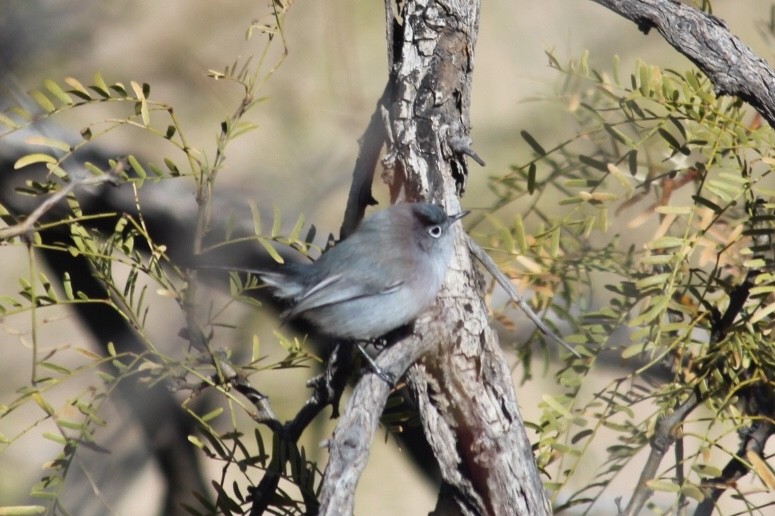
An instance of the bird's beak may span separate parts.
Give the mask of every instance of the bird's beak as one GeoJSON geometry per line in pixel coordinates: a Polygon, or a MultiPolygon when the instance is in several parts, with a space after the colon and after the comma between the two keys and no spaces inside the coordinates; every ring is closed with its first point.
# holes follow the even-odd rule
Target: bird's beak
{"type": "Polygon", "coordinates": [[[448,218],[448,223],[451,224],[460,219],[461,219],[470,213],[470,210],[466,210],[459,213],[453,215],[449,215],[448,218]]]}

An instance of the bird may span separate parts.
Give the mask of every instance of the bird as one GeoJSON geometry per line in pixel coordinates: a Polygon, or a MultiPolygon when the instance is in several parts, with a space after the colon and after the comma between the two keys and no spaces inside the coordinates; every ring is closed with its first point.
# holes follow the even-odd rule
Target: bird
{"type": "Polygon", "coordinates": [[[364,219],[352,234],[321,255],[316,261],[309,263],[290,263],[276,270],[252,270],[265,284],[274,289],[274,296],[289,302],[290,306],[280,315],[284,320],[302,318],[315,326],[321,333],[338,338],[362,342],[372,341],[410,323],[433,303],[441,288],[452,256],[454,242],[452,224],[470,212],[464,211],[449,216],[440,205],[422,202],[395,204],[364,219]]]}

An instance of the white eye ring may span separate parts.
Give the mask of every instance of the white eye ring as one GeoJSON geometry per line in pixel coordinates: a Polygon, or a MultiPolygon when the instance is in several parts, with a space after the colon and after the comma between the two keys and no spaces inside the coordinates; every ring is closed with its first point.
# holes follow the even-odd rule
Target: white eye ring
{"type": "Polygon", "coordinates": [[[442,233],[442,229],[440,225],[436,225],[429,228],[428,229],[428,233],[434,238],[438,238],[440,237],[442,233]]]}

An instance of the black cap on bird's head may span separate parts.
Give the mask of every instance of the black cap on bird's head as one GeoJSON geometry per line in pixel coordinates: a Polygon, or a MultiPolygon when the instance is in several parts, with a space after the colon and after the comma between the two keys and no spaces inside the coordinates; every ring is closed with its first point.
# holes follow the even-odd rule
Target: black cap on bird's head
{"type": "Polygon", "coordinates": [[[416,221],[426,228],[432,237],[437,238],[453,223],[458,220],[467,215],[470,211],[465,211],[452,215],[448,215],[440,205],[425,203],[415,203],[410,205],[412,213],[416,221]]]}

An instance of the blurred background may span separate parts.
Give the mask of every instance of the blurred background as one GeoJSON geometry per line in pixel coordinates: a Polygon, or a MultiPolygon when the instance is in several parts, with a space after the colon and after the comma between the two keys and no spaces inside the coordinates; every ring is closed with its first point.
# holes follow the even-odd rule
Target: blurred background
{"type": "MultiPolygon", "coordinates": [[[[342,0],[334,2],[295,2],[286,19],[287,58],[261,91],[268,99],[247,115],[259,128],[233,141],[218,185],[269,210],[276,206],[290,222],[301,212],[318,227],[319,235],[338,233],[359,139],[386,82],[384,10],[379,2],[342,0]]],[[[108,81],[151,83],[151,99],[172,104],[192,146],[200,147],[212,157],[221,121],[232,112],[241,95],[234,85],[205,76],[209,69],[220,70],[253,50],[243,37],[251,21],[268,15],[265,3],[235,0],[170,2],[145,0],[4,0],[0,8],[0,68],[4,77],[24,90],[41,87],[43,80],[73,77],[88,85],[96,70],[108,81]]],[[[476,58],[471,118],[473,147],[488,164],[483,169],[470,162],[469,188],[461,203],[468,209],[486,208],[494,201],[485,181],[528,159],[529,149],[518,133],[524,129],[547,141],[559,141],[577,130],[561,117],[561,106],[533,99],[552,95],[560,78],[548,65],[547,50],[564,62],[589,49],[591,66],[608,70],[614,53],[622,58],[622,71],[629,73],[636,58],[681,71],[691,66],[655,33],[645,37],[635,26],[592,2],[496,0],[483,3],[476,58]]],[[[412,469],[392,439],[375,443],[371,461],[359,486],[357,507],[367,514],[423,514],[432,509],[436,492],[412,469]]],[[[91,469],[86,460],[77,468],[84,477],[116,474],[129,467],[143,472],[128,483],[83,491],[82,496],[106,497],[117,514],[150,514],[158,502],[158,471],[131,447],[134,428],[119,406],[111,406],[105,442],[124,442],[125,454],[114,444],[105,446],[114,450],[103,469],[91,469]]],[[[18,441],[0,451],[0,506],[27,503],[29,489],[43,474],[42,465],[53,458],[59,446],[39,439],[44,428],[33,427],[18,441]]],[[[0,405],[15,397],[12,391],[29,378],[29,314],[0,320],[0,405]]],[[[761,0],[715,1],[714,13],[761,56],[770,60],[772,48],[757,29],[769,20],[771,3],[761,0]]],[[[52,348],[91,346],[74,316],[59,308],[46,312],[40,338],[52,348]]],[[[124,129],[101,143],[117,155],[133,153],[157,162],[173,151],[163,141],[124,129]]],[[[274,401],[280,419],[293,415],[308,393],[288,391],[287,385],[301,385],[308,370],[279,373],[281,384],[260,386],[274,401]]],[[[18,291],[17,279],[28,266],[26,251],[18,247],[1,247],[4,274],[0,278],[0,294],[18,291]]],[[[538,399],[554,387],[550,376],[517,388],[524,418],[536,420],[538,399]]],[[[82,109],[56,121],[75,138],[85,124],[111,117],[111,106],[82,109]]],[[[176,334],[182,323],[173,302],[151,315],[151,332],[159,337],[176,334]]],[[[311,438],[307,448],[319,451],[317,441],[329,435],[330,425],[311,438]]],[[[0,435],[16,435],[19,429],[3,428],[8,420],[0,420],[0,435]]],[[[257,332],[271,342],[271,331],[252,328],[242,334],[257,332]]],[[[100,514],[106,507],[97,505],[78,514],[100,514]]],[[[623,479],[622,494],[630,491],[632,477],[623,479]]],[[[377,185],[377,198],[387,198],[377,185]]],[[[522,378],[515,364],[515,380],[522,378]]],[[[222,344],[236,340],[231,334],[222,344]]],[[[30,422],[40,415],[29,413],[30,422]]]]}

